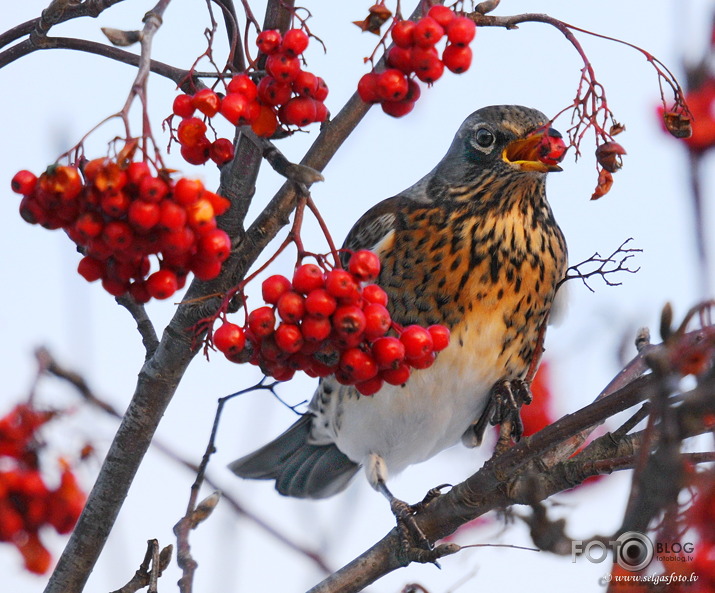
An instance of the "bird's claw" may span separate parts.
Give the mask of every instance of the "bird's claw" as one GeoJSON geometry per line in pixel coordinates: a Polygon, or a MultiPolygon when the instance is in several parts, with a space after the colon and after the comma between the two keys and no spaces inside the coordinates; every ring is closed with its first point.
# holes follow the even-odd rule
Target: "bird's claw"
{"type": "Polygon", "coordinates": [[[414,506],[407,503],[395,497],[390,504],[392,512],[396,519],[401,532],[402,538],[408,549],[413,547],[410,543],[410,539],[421,549],[432,550],[432,544],[424,534],[415,521],[414,516],[416,511],[414,506]]]}
{"type": "Polygon", "coordinates": [[[493,406],[490,421],[492,425],[500,425],[499,437],[494,453],[499,454],[509,448],[512,440],[519,441],[523,433],[523,425],[520,415],[521,405],[530,404],[533,399],[529,385],[526,381],[518,379],[502,380],[496,383],[492,390],[492,396],[493,406]]]}
{"type": "Polygon", "coordinates": [[[440,496],[441,496],[442,492],[441,491],[446,488],[450,488],[453,486],[450,484],[442,484],[436,487],[429,489],[422,501],[408,506],[411,508],[413,515],[423,511],[427,506],[431,502],[440,496]]]}

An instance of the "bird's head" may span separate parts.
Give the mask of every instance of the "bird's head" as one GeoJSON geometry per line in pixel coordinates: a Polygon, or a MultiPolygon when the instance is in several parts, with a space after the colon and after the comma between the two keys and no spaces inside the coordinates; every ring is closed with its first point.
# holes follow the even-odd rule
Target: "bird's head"
{"type": "Polygon", "coordinates": [[[549,126],[549,120],[543,113],[526,107],[513,105],[502,105],[483,108],[471,114],[463,123],[457,133],[447,154],[438,167],[439,171],[445,180],[458,183],[486,171],[499,175],[526,173],[542,176],[549,172],[562,170],[559,164],[567,149],[560,133],[549,126]]]}

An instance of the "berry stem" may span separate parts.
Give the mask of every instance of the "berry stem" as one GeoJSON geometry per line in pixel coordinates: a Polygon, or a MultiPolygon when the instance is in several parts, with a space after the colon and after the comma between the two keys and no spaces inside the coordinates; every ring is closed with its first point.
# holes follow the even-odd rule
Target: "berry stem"
{"type": "Polygon", "coordinates": [[[526,22],[539,22],[553,26],[563,34],[582,58],[584,65],[579,83],[576,97],[572,104],[560,111],[554,118],[573,108],[576,124],[568,130],[570,145],[574,147],[577,158],[579,154],[579,146],[587,130],[593,128],[598,142],[599,138],[605,141],[612,139],[611,134],[605,129],[608,118],[615,120],[608,104],[603,86],[597,81],[594,70],[582,46],[573,32],[575,31],[622,44],[643,54],[657,72],[663,106],[667,108],[662,85],[663,79],[673,91],[676,107],[684,112],[690,113],[684,101],[682,88],[668,68],[650,53],[635,45],[619,39],[595,33],[569,24],[545,14],[529,13],[504,17],[488,15],[474,12],[468,15],[478,26],[501,27],[514,30],[520,24],[526,22]],[[598,119],[602,116],[602,124],[598,119]]]}
{"type": "Polygon", "coordinates": [[[327,225],[311,196],[308,193],[307,200],[307,205],[315,217],[328,243],[330,251],[334,261],[334,267],[342,267],[340,261],[339,254],[333,239],[330,233],[327,225]]]}

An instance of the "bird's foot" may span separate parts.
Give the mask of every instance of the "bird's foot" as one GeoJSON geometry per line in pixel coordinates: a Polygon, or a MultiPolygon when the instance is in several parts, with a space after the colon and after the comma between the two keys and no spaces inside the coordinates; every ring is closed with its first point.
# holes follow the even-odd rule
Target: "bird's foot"
{"type": "Polygon", "coordinates": [[[401,550],[409,556],[414,555],[415,551],[431,551],[433,547],[432,544],[419,527],[414,518],[416,505],[411,505],[394,497],[390,501],[390,508],[397,521],[397,526],[400,533],[401,550]]]}
{"type": "Polygon", "coordinates": [[[495,454],[501,454],[510,447],[512,440],[519,441],[523,433],[523,424],[519,414],[522,405],[531,403],[532,396],[529,384],[525,381],[520,379],[512,380],[502,380],[496,383],[492,390],[493,407],[490,419],[491,425],[500,425],[499,436],[495,449],[495,454]]]}
{"type": "Polygon", "coordinates": [[[376,487],[389,501],[391,510],[396,520],[400,544],[400,555],[408,561],[415,561],[424,563],[429,562],[433,563],[438,567],[440,566],[436,559],[446,554],[439,545],[436,550],[430,541],[426,536],[415,520],[415,514],[421,510],[430,501],[439,496],[440,490],[443,486],[430,490],[423,501],[415,505],[411,505],[397,498],[392,494],[383,481],[379,480],[376,487]]]}

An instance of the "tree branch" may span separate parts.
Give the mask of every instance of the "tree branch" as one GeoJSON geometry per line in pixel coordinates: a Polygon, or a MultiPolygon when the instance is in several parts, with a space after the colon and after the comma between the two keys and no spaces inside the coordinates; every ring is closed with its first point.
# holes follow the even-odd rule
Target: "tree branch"
{"type": "MultiPolygon", "coordinates": [[[[222,300],[218,297],[204,298],[208,295],[225,294],[235,283],[235,279],[243,277],[270,241],[286,223],[295,204],[298,193],[293,182],[286,182],[247,231],[239,247],[224,264],[224,270],[219,278],[206,282],[194,280],[188,290],[185,304],[180,305],[153,355],[141,369],[134,394],[88,499],[87,504],[47,586],[46,593],[64,593],[68,591],[81,591],[108,537],[131,484],[156,429],[186,369],[197,352],[196,338],[189,329],[205,317],[213,313],[222,300]]],[[[301,163],[318,171],[322,170],[370,108],[355,94],[333,120],[324,127],[301,163]]],[[[260,155],[257,151],[242,164],[248,168],[241,170],[234,164],[228,173],[222,174],[222,188],[228,186],[228,195],[245,203],[252,195],[260,155]]],[[[232,237],[240,234],[240,220],[223,217],[221,223],[232,237]]]]}

